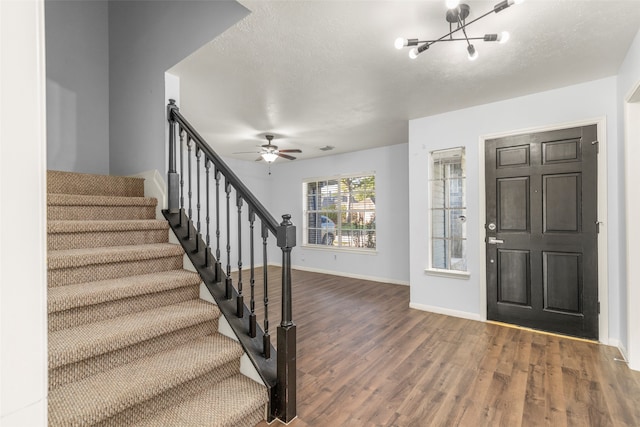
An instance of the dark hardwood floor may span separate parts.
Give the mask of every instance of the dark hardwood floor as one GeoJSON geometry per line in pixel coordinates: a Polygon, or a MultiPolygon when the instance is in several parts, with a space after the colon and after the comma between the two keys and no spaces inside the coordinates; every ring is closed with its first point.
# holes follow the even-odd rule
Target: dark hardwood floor
{"type": "MultiPolygon", "coordinates": [[[[621,357],[617,349],[602,345],[493,324],[467,320],[409,309],[409,287],[299,271],[293,271],[294,317],[298,334],[298,418],[288,425],[295,427],[323,426],[640,426],[640,373],[629,370],[626,364],[613,360],[621,357]]],[[[270,318],[275,342],[275,328],[279,322],[279,269],[270,267],[270,318]]],[[[244,272],[245,296],[249,292],[248,273],[244,272]]],[[[256,281],[256,288],[260,290],[262,282],[256,281]]]]}

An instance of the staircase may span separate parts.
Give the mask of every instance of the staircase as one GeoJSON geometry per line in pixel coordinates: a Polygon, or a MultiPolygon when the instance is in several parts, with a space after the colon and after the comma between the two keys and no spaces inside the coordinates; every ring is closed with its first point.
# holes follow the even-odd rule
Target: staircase
{"type": "Polygon", "coordinates": [[[253,426],[264,419],[268,396],[266,388],[240,374],[240,359],[244,351],[237,342],[218,333],[219,310],[217,306],[199,299],[200,276],[183,269],[184,250],[179,246],[168,243],[169,228],[166,220],[155,220],[157,200],[144,197],[143,180],[138,178],[101,176],[50,171],[48,175],[48,228],[49,426],[106,425],[131,426],[253,426]]]}

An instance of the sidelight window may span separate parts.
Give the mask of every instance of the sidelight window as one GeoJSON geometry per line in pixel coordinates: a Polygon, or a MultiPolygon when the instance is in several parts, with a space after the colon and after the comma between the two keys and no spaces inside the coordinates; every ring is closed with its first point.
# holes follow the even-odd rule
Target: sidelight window
{"type": "Polygon", "coordinates": [[[463,147],[452,149],[433,151],[430,156],[429,215],[430,219],[430,269],[437,270],[467,272],[466,242],[466,217],[467,211],[466,202],[465,151],[463,147]]]}
{"type": "Polygon", "coordinates": [[[376,201],[375,174],[344,175],[322,178],[307,179],[303,182],[304,218],[304,245],[314,246],[364,249],[371,250],[376,248],[376,201]]]}

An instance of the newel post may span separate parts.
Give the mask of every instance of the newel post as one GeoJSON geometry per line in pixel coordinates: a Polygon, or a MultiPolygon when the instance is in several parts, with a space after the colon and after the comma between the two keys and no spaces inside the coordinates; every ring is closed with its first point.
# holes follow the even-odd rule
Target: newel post
{"type": "Polygon", "coordinates": [[[169,123],[169,154],[168,177],[168,209],[170,213],[179,213],[179,175],[176,170],[176,122],[172,113],[179,110],[173,99],[170,99],[167,108],[167,116],[169,123]]]}
{"type": "Polygon", "coordinates": [[[277,230],[277,245],[281,248],[283,256],[282,261],[282,319],[280,325],[277,329],[277,374],[278,418],[286,423],[296,418],[296,326],[292,320],[292,298],[291,275],[291,250],[296,244],[296,228],[290,220],[292,215],[287,214],[282,216],[283,220],[277,230]]]}

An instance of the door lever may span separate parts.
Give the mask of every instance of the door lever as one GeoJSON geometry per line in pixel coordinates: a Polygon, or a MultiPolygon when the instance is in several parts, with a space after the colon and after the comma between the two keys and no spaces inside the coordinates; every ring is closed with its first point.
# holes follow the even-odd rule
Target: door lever
{"type": "Polygon", "coordinates": [[[496,245],[497,244],[503,244],[504,242],[505,241],[501,239],[497,239],[494,237],[488,237],[488,239],[487,243],[490,244],[496,245]]]}

